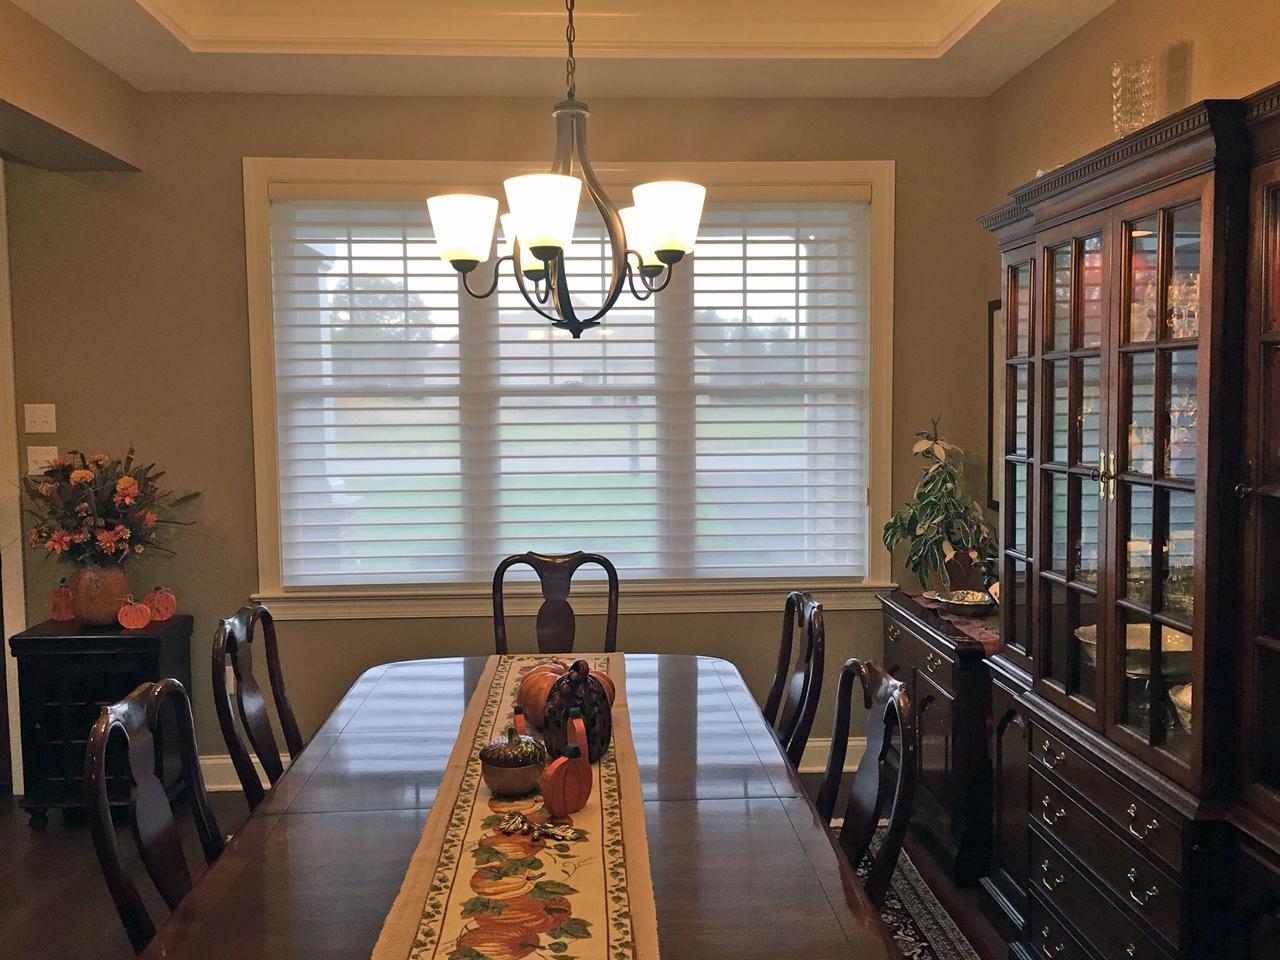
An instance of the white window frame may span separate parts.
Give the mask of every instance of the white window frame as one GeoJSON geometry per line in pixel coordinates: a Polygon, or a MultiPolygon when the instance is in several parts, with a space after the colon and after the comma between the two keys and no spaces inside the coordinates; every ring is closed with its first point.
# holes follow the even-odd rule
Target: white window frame
{"type": "MultiPolygon", "coordinates": [[[[490,583],[448,583],[387,587],[282,587],[274,329],[268,210],[272,199],[359,200],[420,200],[434,193],[467,190],[491,193],[505,176],[545,170],[545,162],[400,161],[297,158],[244,158],[243,172],[259,587],[253,598],[269,604],[278,620],[376,619],[483,616],[492,613],[490,583]]],[[[893,323],[895,163],[887,161],[837,161],[595,164],[600,181],[618,197],[632,184],[667,177],[688,178],[708,185],[709,200],[854,200],[870,202],[871,260],[869,319],[868,557],[866,577],[810,577],[625,581],[625,613],[651,613],[779,611],[786,591],[797,587],[815,592],[828,610],[878,610],[874,594],[891,587],[891,557],[877,546],[879,529],[891,513],[892,349],[893,323]]],[[[512,584],[506,609],[516,615],[535,613],[541,598],[535,584],[512,584]]],[[[574,592],[575,610],[587,614],[604,612],[603,584],[585,583],[574,592]]]]}

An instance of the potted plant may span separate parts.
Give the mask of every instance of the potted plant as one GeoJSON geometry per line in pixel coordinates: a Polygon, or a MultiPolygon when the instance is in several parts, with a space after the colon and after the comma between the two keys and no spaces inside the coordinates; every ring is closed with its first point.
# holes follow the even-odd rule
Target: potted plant
{"type": "Polygon", "coordinates": [[[86,454],[75,451],[53,461],[43,473],[23,480],[31,525],[29,545],[76,567],[69,583],[71,608],[77,620],[97,626],[112,623],[130,594],[125,565],[151,551],[173,554],[162,543],[162,525],[182,522],[171,518],[171,511],[197,497],[198,492],[176,497],[158,486],[162,473],[152,464],[136,463],[132,447],[122,460],[103,453],[86,454]]]}
{"type": "Polygon", "coordinates": [[[976,500],[961,489],[964,451],[940,437],[936,419],[931,430],[919,432],[911,452],[925,461],[923,473],[911,500],[892,516],[883,529],[883,544],[891,552],[905,540],[909,545],[905,564],[923,586],[951,590],[954,580],[957,587],[974,586],[993,579],[998,548],[995,535],[976,500]]]}

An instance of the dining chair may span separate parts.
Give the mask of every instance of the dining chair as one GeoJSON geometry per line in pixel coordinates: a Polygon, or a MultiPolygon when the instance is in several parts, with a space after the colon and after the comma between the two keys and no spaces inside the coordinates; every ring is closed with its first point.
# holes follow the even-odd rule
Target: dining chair
{"type": "Polygon", "coordinates": [[[138,889],[121,860],[108,797],[108,754],[123,737],[131,780],[129,806],[133,834],[144,867],[170,910],[174,909],[191,890],[195,881],[183,852],[180,834],[166,789],[157,774],[157,743],[161,736],[161,709],[167,704],[173,707],[166,717],[164,735],[176,734],[184,786],[207,865],[215,862],[226,844],[211,811],[200,767],[190,700],[183,685],[177,679],[141,684],[122,701],[105,707],[90,732],[86,750],[85,807],[96,852],[108,887],[135,952],[141,952],[157,932],[138,889]]]}
{"type": "Polygon", "coordinates": [[[262,689],[253,670],[253,649],[256,627],[261,624],[269,680],[276,711],[290,759],[296,759],[305,746],[288,696],[280,662],[273,616],[264,604],[250,604],[242,607],[231,617],[221,621],[214,641],[212,657],[212,679],[215,708],[225,743],[250,808],[255,808],[266,795],[250,753],[251,748],[273,786],[283,774],[284,768],[262,689]],[[228,691],[227,668],[229,662],[235,682],[233,694],[228,691]],[[233,696],[236,708],[234,717],[231,704],[233,696]],[[241,737],[242,728],[248,741],[241,737]]]}
{"type": "Polygon", "coordinates": [[[798,766],[808,741],[821,695],[825,649],[825,633],[822,605],[806,592],[792,591],[786,599],[777,664],[771,688],[763,710],[764,719],[774,729],[791,765],[798,766]],[[793,666],[792,657],[796,627],[801,629],[803,644],[793,666]]]}
{"type": "Polygon", "coordinates": [[[904,684],[874,662],[850,658],[842,669],[837,693],[836,712],[827,765],[816,804],[823,822],[830,825],[841,783],[848,742],[852,694],[855,680],[861,680],[864,704],[868,713],[866,746],[850,784],[849,796],[837,839],[840,847],[855,870],[870,856],[863,882],[867,895],[876,906],[881,908],[902,847],[910,816],[918,772],[917,759],[918,745],[913,710],[904,684]],[[887,798],[889,781],[893,784],[888,824],[877,847],[871,848],[887,798]],[[885,764],[896,730],[899,754],[896,776],[885,777],[885,764]]]}
{"type": "Polygon", "coordinates": [[[535,626],[538,648],[540,653],[571,653],[574,648],[576,629],[575,615],[568,601],[572,579],[578,568],[585,564],[596,564],[605,570],[608,581],[608,601],[605,631],[604,652],[616,652],[616,646],[619,582],[615,566],[603,555],[578,551],[569,554],[549,555],[531,552],[507,557],[496,567],[492,588],[496,653],[506,654],[508,649],[503,599],[504,578],[509,567],[519,564],[530,566],[538,575],[544,600],[537,613],[535,626]]]}

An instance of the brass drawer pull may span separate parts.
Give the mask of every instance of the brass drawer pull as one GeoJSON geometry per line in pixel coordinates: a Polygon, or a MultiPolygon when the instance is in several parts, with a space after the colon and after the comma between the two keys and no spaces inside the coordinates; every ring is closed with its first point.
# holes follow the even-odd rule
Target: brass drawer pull
{"type": "Polygon", "coordinates": [[[1047,890],[1051,892],[1065,882],[1065,876],[1061,874],[1056,875],[1051,874],[1051,861],[1047,859],[1041,862],[1040,866],[1042,873],[1040,880],[1041,885],[1047,890]]]}
{"type": "Polygon", "coordinates": [[[1139,828],[1137,824],[1138,809],[1136,804],[1131,803],[1125,810],[1129,817],[1129,822],[1127,825],[1128,832],[1136,838],[1145,840],[1153,832],[1157,830],[1159,826],[1159,822],[1154,818],[1144,826],[1139,828]]]}
{"type": "Polygon", "coordinates": [[[1051,934],[1050,927],[1042,927],[1040,932],[1042,941],[1040,948],[1042,955],[1049,960],[1053,960],[1065,951],[1065,945],[1060,941],[1056,945],[1050,946],[1049,942],[1051,934]]]}
{"type": "Polygon", "coordinates": [[[1060,751],[1054,754],[1051,742],[1046,739],[1042,745],[1043,756],[1041,761],[1052,770],[1067,759],[1065,753],[1060,751]]]}
{"type": "Polygon", "coordinates": [[[899,628],[893,624],[889,624],[887,628],[887,635],[890,642],[897,642],[900,638],[901,634],[899,628]]]}
{"type": "Polygon", "coordinates": [[[1041,801],[1043,809],[1040,815],[1043,822],[1052,827],[1056,826],[1057,822],[1065,817],[1066,809],[1060,808],[1055,810],[1051,796],[1045,795],[1041,801]]]}
{"type": "Polygon", "coordinates": [[[935,673],[937,669],[944,664],[944,660],[940,657],[930,652],[926,652],[925,657],[925,669],[931,674],[935,673]]]}
{"type": "Polygon", "coordinates": [[[1144,907],[1153,899],[1158,896],[1159,892],[1158,888],[1154,884],[1145,890],[1134,891],[1137,883],[1137,872],[1136,868],[1131,868],[1126,875],[1129,881],[1130,887],[1128,895],[1131,900],[1140,906],[1144,907]]]}
{"type": "Polygon", "coordinates": [[[1128,943],[1125,948],[1125,952],[1128,957],[1136,957],[1136,945],[1133,943],[1128,943]]]}

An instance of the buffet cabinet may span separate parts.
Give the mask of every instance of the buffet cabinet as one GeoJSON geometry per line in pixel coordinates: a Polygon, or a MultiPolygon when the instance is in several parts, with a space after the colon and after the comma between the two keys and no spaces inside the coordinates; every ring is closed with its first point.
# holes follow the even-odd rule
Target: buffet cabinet
{"type": "Polygon", "coordinates": [[[983,217],[1002,250],[1004,298],[1004,406],[1001,516],[1002,652],[992,659],[993,848],[984,901],[1017,956],[1061,959],[1280,957],[1280,729],[1273,706],[1280,687],[1280,305],[1280,90],[1279,85],[1248,99],[1199,103],[1011,191],[1011,202],[983,217]]]}

